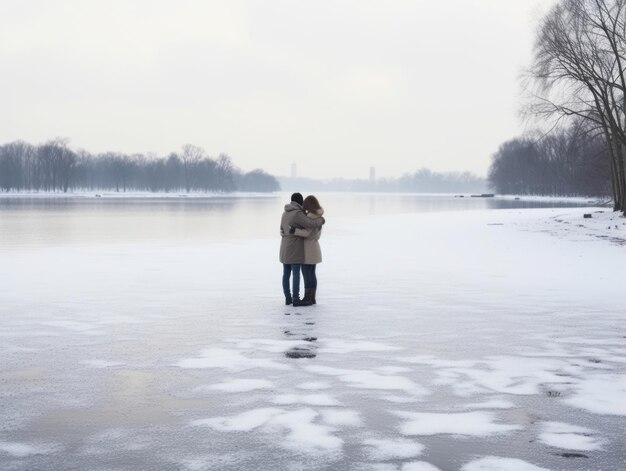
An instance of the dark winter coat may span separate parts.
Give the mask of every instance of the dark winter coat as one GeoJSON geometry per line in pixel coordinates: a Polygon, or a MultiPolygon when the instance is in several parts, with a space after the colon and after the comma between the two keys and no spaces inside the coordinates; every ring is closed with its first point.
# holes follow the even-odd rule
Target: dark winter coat
{"type": "Polygon", "coordinates": [[[321,227],[324,221],[322,218],[314,219],[308,218],[304,212],[302,206],[293,201],[285,206],[281,221],[281,225],[280,229],[281,237],[280,253],[279,258],[281,263],[286,264],[302,264],[305,262],[304,249],[304,239],[295,235],[289,234],[289,226],[299,227],[309,229],[313,229],[321,227]]]}

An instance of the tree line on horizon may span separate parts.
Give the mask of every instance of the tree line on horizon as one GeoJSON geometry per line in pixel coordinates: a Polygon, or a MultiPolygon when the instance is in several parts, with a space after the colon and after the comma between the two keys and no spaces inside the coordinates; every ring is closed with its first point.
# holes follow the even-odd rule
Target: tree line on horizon
{"type": "Polygon", "coordinates": [[[485,191],[487,184],[484,178],[468,172],[436,172],[426,168],[422,168],[412,173],[406,173],[398,178],[380,178],[373,181],[365,179],[356,179],[336,178],[325,180],[321,180],[302,177],[290,178],[280,178],[281,187],[287,191],[297,191],[304,189],[315,191],[334,191],[343,192],[347,191],[362,192],[389,192],[426,193],[481,193],[485,191]]]}
{"type": "Polygon", "coordinates": [[[576,120],[573,125],[544,136],[531,135],[515,138],[503,143],[493,157],[488,173],[488,183],[497,193],[526,195],[606,197],[611,191],[607,164],[607,150],[604,140],[589,129],[587,123],[582,120],[576,120]]]}
{"type": "Polygon", "coordinates": [[[542,19],[536,34],[532,62],[527,79],[533,95],[523,111],[529,117],[553,120],[555,132],[549,132],[547,136],[535,140],[532,136],[513,139],[503,144],[494,155],[489,173],[489,181],[499,192],[516,193],[578,195],[609,195],[613,198],[613,210],[626,212],[626,178],[625,165],[626,141],[626,0],[559,0],[542,19]]]}
{"type": "Polygon", "coordinates": [[[231,192],[235,191],[270,192],[279,190],[280,186],[276,178],[260,169],[244,172],[237,168],[227,154],[221,154],[214,160],[202,148],[188,144],[183,146],[180,152],[173,152],[163,157],[153,155],[135,154],[130,155],[113,152],[92,154],[84,150],[73,151],[68,144],[68,140],[58,138],[39,145],[32,145],[22,140],[0,145],[0,189],[6,192],[15,191],[34,191],[55,192],[109,190],[118,192],[135,191],[166,192],[231,192]]]}

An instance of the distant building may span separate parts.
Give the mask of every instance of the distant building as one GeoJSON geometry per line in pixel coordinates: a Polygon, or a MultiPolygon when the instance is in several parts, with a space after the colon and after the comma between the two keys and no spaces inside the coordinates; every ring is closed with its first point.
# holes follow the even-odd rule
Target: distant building
{"type": "Polygon", "coordinates": [[[369,170],[369,180],[371,184],[375,184],[376,180],[376,171],[374,166],[371,166],[369,170]]]}
{"type": "Polygon", "coordinates": [[[297,178],[297,165],[294,161],[291,166],[291,178],[297,178]]]}

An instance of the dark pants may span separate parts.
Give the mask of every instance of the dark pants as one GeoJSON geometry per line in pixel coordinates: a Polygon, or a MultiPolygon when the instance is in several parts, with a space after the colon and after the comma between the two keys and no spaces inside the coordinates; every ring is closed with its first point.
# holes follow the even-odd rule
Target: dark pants
{"type": "Polygon", "coordinates": [[[302,272],[304,280],[304,285],[305,289],[317,289],[316,264],[306,264],[302,266],[302,272]]]}
{"type": "Polygon", "coordinates": [[[301,265],[299,264],[283,264],[283,276],[282,281],[283,289],[285,297],[290,297],[293,293],[293,298],[298,298],[299,296],[300,275],[301,265]],[[290,293],[290,277],[293,272],[293,289],[290,293]]]}

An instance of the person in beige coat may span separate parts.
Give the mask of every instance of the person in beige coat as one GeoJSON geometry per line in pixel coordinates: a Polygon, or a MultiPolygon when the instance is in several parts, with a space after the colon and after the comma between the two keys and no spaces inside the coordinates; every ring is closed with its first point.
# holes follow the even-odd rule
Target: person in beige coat
{"type": "Polygon", "coordinates": [[[320,227],[325,222],[323,218],[312,219],[306,216],[303,209],[303,196],[299,193],[294,193],[291,197],[290,203],[285,206],[281,221],[280,231],[281,239],[279,259],[283,266],[283,275],[282,282],[286,305],[292,304],[298,306],[310,305],[309,301],[300,300],[299,295],[300,275],[301,267],[305,262],[304,240],[294,234],[289,232],[291,227],[299,227],[313,230],[320,227]],[[293,276],[292,291],[290,289],[290,280],[293,276]]]}
{"type": "MultiPolygon", "coordinates": [[[[321,224],[318,228],[308,229],[297,227],[292,228],[294,235],[304,238],[304,242],[303,246],[304,250],[304,263],[302,266],[302,272],[304,279],[305,294],[302,301],[308,304],[316,304],[317,279],[316,272],[316,265],[322,262],[322,255],[319,240],[321,236],[321,224]]],[[[324,210],[315,196],[309,195],[304,199],[303,206],[308,218],[313,221],[323,219],[324,210]]]]}

